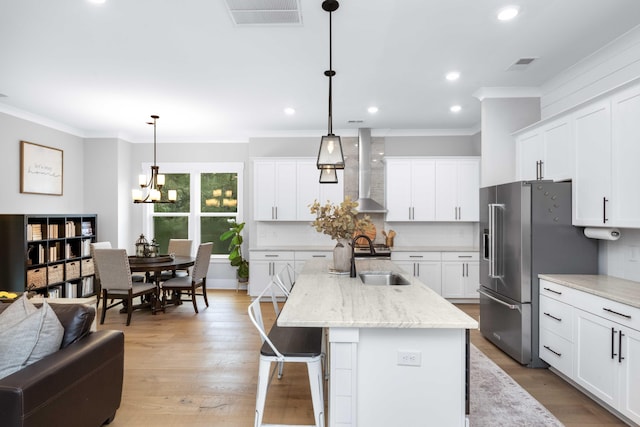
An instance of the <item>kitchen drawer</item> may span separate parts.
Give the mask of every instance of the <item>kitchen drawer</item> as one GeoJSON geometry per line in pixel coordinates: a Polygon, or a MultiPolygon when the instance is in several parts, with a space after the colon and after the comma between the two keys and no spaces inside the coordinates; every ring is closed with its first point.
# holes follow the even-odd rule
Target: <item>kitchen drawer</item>
{"type": "Polygon", "coordinates": [[[539,291],[540,295],[544,295],[553,299],[575,306],[575,299],[580,297],[579,296],[582,292],[575,289],[571,288],[548,281],[543,279],[539,279],[539,291]]]}
{"type": "Polygon", "coordinates": [[[546,329],[553,332],[561,337],[566,339],[572,342],[572,330],[573,308],[569,305],[543,295],[540,295],[540,316],[539,323],[541,329],[546,329]]]}
{"type": "Polygon", "coordinates": [[[391,251],[391,261],[410,261],[414,262],[429,261],[441,261],[441,252],[401,252],[391,251]]]}
{"type": "Polygon", "coordinates": [[[282,260],[286,261],[289,260],[293,261],[295,258],[294,251],[250,251],[250,256],[251,260],[260,260],[273,261],[282,260]]]}
{"type": "Polygon", "coordinates": [[[595,295],[586,292],[578,291],[578,294],[572,303],[575,307],[603,318],[636,330],[640,332],[640,309],[595,295]]]}
{"type": "Polygon", "coordinates": [[[546,329],[541,328],[539,335],[539,357],[548,363],[559,371],[568,376],[573,378],[573,343],[561,337],[546,329]]]}
{"type": "Polygon", "coordinates": [[[463,261],[461,262],[470,261],[479,261],[479,252],[442,252],[442,261],[463,261]]]}
{"type": "Polygon", "coordinates": [[[332,251],[295,251],[295,261],[305,261],[315,259],[325,259],[329,260],[332,259],[333,253],[332,251]]]}

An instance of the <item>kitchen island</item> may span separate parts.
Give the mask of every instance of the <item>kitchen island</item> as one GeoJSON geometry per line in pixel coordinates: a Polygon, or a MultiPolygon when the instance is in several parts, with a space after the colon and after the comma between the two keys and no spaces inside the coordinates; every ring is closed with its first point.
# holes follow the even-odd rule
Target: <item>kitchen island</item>
{"type": "Polygon", "coordinates": [[[330,262],[326,260],[313,260],[306,263],[278,319],[278,325],[292,327],[320,327],[328,329],[329,347],[329,426],[365,426],[369,427],[399,425],[407,427],[431,425],[444,426],[464,426],[467,348],[467,329],[478,328],[477,322],[416,279],[405,273],[390,261],[376,260],[358,260],[356,264],[358,273],[369,271],[391,271],[401,274],[410,284],[392,286],[363,284],[360,278],[329,273],[330,262]]]}

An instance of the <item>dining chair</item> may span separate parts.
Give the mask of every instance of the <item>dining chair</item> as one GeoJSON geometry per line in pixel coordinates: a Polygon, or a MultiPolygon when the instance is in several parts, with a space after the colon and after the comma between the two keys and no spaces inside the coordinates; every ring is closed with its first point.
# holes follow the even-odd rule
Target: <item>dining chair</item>
{"type": "MultiPolygon", "coordinates": [[[[101,295],[101,287],[99,273],[96,267],[94,270],[94,290],[96,294],[96,307],[99,307],[101,295]]],[[[111,249],[112,247],[111,242],[107,241],[100,242],[96,242],[90,243],[90,254],[95,263],[95,252],[94,254],[95,249],[111,249]]]]}
{"type": "Polygon", "coordinates": [[[213,243],[209,242],[200,244],[196,255],[196,259],[190,275],[182,277],[174,277],[162,283],[163,292],[171,292],[171,302],[179,305],[182,301],[182,292],[190,296],[195,312],[198,313],[198,309],[196,301],[196,295],[204,296],[204,300],[207,307],[209,306],[206,290],[206,277],[208,272],[213,245],[213,243]],[[197,288],[202,288],[202,293],[197,293],[197,288]]]}
{"type": "Polygon", "coordinates": [[[107,310],[122,304],[126,310],[127,314],[127,320],[126,325],[129,327],[133,310],[140,308],[149,306],[157,297],[156,292],[156,285],[153,283],[133,283],[128,256],[125,249],[94,249],[94,259],[101,283],[103,304],[100,324],[103,324],[107,310]],[[134,298],[141,297],[143,301],[139,305],[134,305],[134,298]],[[111,304],[106,303],[110,298],[111,304]],[[145,297],[150,299],[145,301],[145,297]],[[117,302],[112,302],[115,300],[120,300],[117,302]]]}
{"type": "Polygon", "coordinates": [[[263,417],[267,391],[274,373],[284,363],[306,363],[314,411],[315,426],[324,426],[324,408],[322,362],[322,328],[288,327],[280,327],[275,322],[267,334],[265,328],[261,308],[261,300],[266,297],[273,300],[277,298],[277,291],[280,287],[273,278],[268,285],[254,301],[248,307],[249,318],[258,331],[262,341],[260,356],[254,427],[263,426],[263,417]],[[271,372],[271,365],[274,361],[278,366],[271,372]]]}
{"type": "MultiPolygon", "coordinates": [[[[191,257],[192,251],[192,245],[193,241],[190,239],[170,239],[168,245],[168,253],[178,256],[191,257]]],[[[175,277],[185,277],[189,275],[189,268],[184,270],[170,271],[163,271],[160,276],[160,281],[165,281],[175,277]]]]}

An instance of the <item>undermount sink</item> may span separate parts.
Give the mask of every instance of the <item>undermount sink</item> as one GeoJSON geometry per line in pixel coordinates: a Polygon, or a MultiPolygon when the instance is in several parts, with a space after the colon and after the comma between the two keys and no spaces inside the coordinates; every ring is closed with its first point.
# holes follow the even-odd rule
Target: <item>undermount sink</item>
{"type": "Polygon", "coordinates": [[[405,278],[401,275],[390,271],[367,271],[359,273],[359,275],[364,285],[409,285],[410,281],[405,278]]]}

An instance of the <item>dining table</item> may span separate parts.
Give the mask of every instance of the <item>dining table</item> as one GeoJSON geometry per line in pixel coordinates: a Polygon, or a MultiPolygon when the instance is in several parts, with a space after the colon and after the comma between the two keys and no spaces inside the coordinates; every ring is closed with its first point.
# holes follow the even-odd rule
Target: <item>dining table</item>
{"type": "Polygon", "coordinates": [[[129,256],[130,269],[132,273],[137,272],[144,272],[147,280],[154,280],[156,287],[156,298],[151,305],[153,314],[163,310],[164,313],[167,300],[162,291],[162,286],[161,273],[167,271],[171,271],[175,277],[175,271],[189,268],[195,264],[195,257],[171,255],[160,255],[155,257],[145,257],[129,256]]]}

